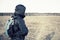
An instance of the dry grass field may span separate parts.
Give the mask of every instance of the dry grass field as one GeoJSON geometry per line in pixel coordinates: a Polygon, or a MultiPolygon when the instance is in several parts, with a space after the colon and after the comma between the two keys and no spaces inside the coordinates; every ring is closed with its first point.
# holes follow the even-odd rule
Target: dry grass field
{"type": "MultiPolygon", "coordinates": [[[[60,40],[60,16],[26,16],[24,20],[25,20],[26,26],[28,27],[29,31],[28,36],[27,34],[26,40],[60,40]]],[[[11,16],[0,16],[0,34],[4,33],[4,26],[6,22],[10,17],[11,16]]]]}

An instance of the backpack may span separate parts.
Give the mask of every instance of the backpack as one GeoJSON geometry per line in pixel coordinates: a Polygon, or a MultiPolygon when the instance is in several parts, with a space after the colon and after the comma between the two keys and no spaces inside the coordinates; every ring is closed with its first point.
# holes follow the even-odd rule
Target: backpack
{"type": "Polygon", "coordinates": [[[18,23],[14,24],[12,22],[9,26],[9,30],[8,28],[7,32],[9,36],[10,37],[14,37],[15,33],[19,31],[20,31],[19,26],[19,24],[18,23]]]}

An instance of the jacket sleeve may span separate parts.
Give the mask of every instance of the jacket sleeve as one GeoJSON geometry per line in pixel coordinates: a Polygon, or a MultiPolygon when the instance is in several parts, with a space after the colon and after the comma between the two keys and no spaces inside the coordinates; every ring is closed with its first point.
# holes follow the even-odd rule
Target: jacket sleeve
{"type": "Polygon", "coordinates": [[[18,21],[18,25],[19,23],[20,32],[19,30],[16,34],[20,33],[18,34],[25,36],[28,34],[28,28],[27,28],[23,19],[19,20],[18,21]]]}

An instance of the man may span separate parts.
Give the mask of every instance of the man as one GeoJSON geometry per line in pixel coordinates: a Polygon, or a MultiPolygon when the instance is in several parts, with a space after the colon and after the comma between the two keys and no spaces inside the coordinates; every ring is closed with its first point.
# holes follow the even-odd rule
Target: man
{"type": "Polygon", "coordinates": [[[16,6],[14,15],[13,15],[11,19],[9,19],[6,25],[6,33],[4,33],[12,39],[10,40],[24,40],[26,35],[28,34],[28,30],[25,24],[24,20],[26,7],[23,5],[20,4],[16,6]]]}

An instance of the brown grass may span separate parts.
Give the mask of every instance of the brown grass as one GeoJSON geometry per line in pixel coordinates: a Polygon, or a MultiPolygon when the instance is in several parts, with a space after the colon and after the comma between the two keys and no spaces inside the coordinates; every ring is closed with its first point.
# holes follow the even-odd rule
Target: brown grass
{"type": "MultiPolygon", "coordinates": [[[[52,40],[60,40],[60,16],[26,16],[26,18],[24,19],[29,30],[29,33],[26,39],[29,40],[47,40],[46,37],[50,34],[49,38],[51,35],[53,36],[51,39],[52,40]],[[54,32],[55,33],[54,36],[52,34],[50,33],[54,32]]],[[[1,28],[0,33],[3,33],[4,31],[4,26],[6,22],[10,17],[8,16],[2,16],[4,17],[0,16],[0,21],[2,22],[3,26],[2,27],[0,26],[2,29],[1,28]]]]}

